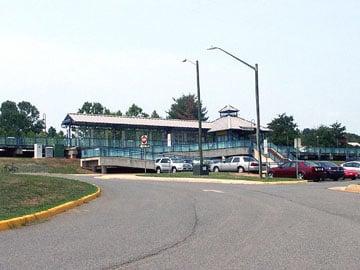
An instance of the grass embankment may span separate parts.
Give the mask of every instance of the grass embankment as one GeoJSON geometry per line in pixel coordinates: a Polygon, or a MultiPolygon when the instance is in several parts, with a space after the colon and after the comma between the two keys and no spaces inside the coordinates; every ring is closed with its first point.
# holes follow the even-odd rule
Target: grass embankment
{"type": "Polygon", "coordinates": [[[10,165],[12,164],[18,168],[17,172],[22,173],[52,173],[73,174],[82,174],[89,173],[89,171],[85,170],[80,167],[80,161],[76,159],[54,158],[32,159],[34,158],[10,158],[0,157],[0,172],[5,165],[10,165]]]}
{"type": "Polygon", "coordinates": [[[208,175],[193,175],[193,172],[179,172],[175,173],[168,173],[154,174],[156,173],[150,174],[142,174],[138,176],[156,177],[177,178],[195,178],[216,179],[236,180],[255,181],[268,182],[289,181],[297,181],[297,179],[293,178],[264,178],[260,179],[259,177],[254,175],[254,176],[245,175],[234,173],[221,172],[217,173],[211,173],[208,175]]]}
{"type": "Polygon", "coordinates": [[[93,193],[97,191],[96,187],[90,184],[78,181],[54,177],[50,177],[29,175],[8,174],[0,173],[0,220],[8,219],[45,210],[70,201],[76,200],[82,197],[93,193]]]}

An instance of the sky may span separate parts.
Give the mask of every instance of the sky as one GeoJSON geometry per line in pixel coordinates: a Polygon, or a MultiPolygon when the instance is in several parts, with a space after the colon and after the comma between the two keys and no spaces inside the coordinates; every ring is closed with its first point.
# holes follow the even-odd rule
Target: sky
{"type": "Polygon", "coordinates": [[[218,117],[218,110],[228,104],[238,107],[240,116],[250,120],[256,119],[254,80],[254,71],[221,52],[205,50],[212,46],[221,47],[252,65],[259,64],[259,81],[261,124],[265,125],[281,113],[292,115],[300,128],[315,128],[322,124],[329,125],[337,121],[346,126],[348,132],[360,133],[360,0],[303,0],[299,1],[279,0],[170,0],[101,0],[20,1],[14,0],[0,0],[0,102],[11,100],[18,102],[24,100],[29,101],[37,107],[41,114],[46,113],[47,125],[59,128],[67,113],[77,111],[85,101],[100,102],[111,110],[125,112],[133,102],[150,114],[155,109],[163,118],[173,102],[172,98],[191,93],[196,93],[196,71],[193,65],[181,62],[185,58],[199,61],[200,71],[201,96],[211,120],[218,117]]]}

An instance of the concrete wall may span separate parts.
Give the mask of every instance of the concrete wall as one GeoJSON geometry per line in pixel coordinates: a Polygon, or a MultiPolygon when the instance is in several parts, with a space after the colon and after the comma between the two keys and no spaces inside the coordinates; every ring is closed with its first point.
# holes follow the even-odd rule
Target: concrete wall
{"type": "Polygon", "coordinates": [[[116,167],[133,168],[137,168],[141,169],[145,168],[145,164],[147,169],[154,170],[155,168],[155,162],[153,161],[148,160],[132,159],[120,157],[98,157],[94,158],[91,158],[81,159],[80,163],[82,168],[93,168],[94,166],[99,167],[116,167]]]}

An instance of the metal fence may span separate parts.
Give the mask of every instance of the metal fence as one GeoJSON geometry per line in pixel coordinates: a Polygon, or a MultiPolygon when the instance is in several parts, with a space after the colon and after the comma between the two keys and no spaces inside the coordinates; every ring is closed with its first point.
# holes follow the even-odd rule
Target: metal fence
{"type": "MultiPolygon", "coordinates": [[[[108,147],[102,147],[83,149],[82,152],[82,158],[97,157],[117,157],[140,158],[144,159],[144,153],[146,150],[146,159],[153,159],[160,155],[165,153],[178,152],[189,152],[198,151],[198,144],[178,144],[170,147],[166,146],[162,146],[156,145],[144,150],[137,147],[118,148],[108,147]]],[[[202,143],[203,150],[213,150],[231,148],[247,148],[249,152],[253,147],[253,143],[249,140],[241,140],[237,141],[222,142],[212,143],[202,143]]]]}
{"type": "Polygon", "coordinates": [[[0,136],[0,146],[7,147],[5,146],[16,147],[31,147],[35,144],[50,145],[55,145],[59,144],[63,145],[67,145],[67,140],[62,138],[39,137],[18,137],[0,136]]]}
{"type": "MultiPolygon", "coordinates": [[[[90,138],[61,138],[39,137],[22,137],[0,136],[0,147],[26,147],[31,148],[35,144],[40,144],[48,146],[61,145],[72,147],[79,147],[86,150],[89,149],[104,149],[109,148],[118,149],[116,153],[120,156],[136,157],[140,155],[139,142],[134,140],[120,140],[112,139],[90,138]]],[[[299,149],[298,154],[303,155],[316,155],[320,157],[326,155],[331,156],[342,155],[347,157],[345,158],[360,158],[360,147],[344,147],[340,148],[332,147],[303,147],[299,149]]],[[[151,141],[150,139],[149,143],[151,147],[148,151],[155,154],[170,152],[185,152],[198,151],[198,143],[175,143],[170,147],[167,146],[167,141],[151,141]]],[[[250,154],[255,147],[256,149],[256,144],[250,140],[231,140],[233,141],[213,142],[205,142],[202,144],[203,150],[212,150],[241,147],[249,149],[250,154]]],[[[297,151],[294,147],[286,146],[281,146],[269,143],[269,147],[286,159],[295,160],[297,151]]],[[[280,159],[274,155],[276,153],[269,153],[269,157],[277,161],[280,159]]]]}

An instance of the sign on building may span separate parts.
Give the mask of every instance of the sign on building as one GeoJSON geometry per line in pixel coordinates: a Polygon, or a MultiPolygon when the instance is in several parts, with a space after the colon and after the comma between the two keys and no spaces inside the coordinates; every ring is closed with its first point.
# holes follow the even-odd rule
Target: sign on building
{"type": "Polygon", "coordinates": [[[149,147],[148,140],[148,136],[146,135],[142,135],[140,138],[140,147],[142,148],[149,147]]]}

